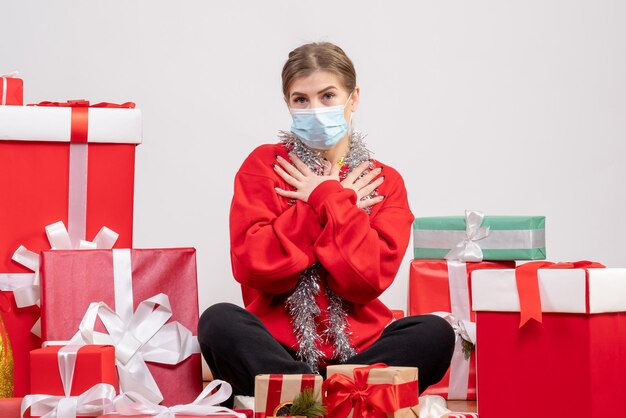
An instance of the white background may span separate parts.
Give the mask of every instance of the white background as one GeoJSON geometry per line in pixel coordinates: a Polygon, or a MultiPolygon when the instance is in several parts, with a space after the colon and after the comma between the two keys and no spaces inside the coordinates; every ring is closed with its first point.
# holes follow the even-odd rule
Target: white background
{"type": "MultiPolygon", "coordinates": [[[[231,275],[228,242],[228,214],[234,174],[245,157],[256,145],[275,141],[276,131],[289,128],[290,119],[281,96],[280,71],[289,51],[306,41],[329,40],[342,46],[355,63],[362,92],[361,105],[355,117],[356,127],[368,133],[368,143],[376,158],[400,170],[407,184],[412,211],[418,216],[462,214],[467,207],[499,215],[546,215],[548,254],[551,260],[593,259],[614,266],[626,266],[626,199],[624,189],[626,174],[626,2],[615,0],[447,1],[393,2],[371,1],[270,1],[0,0],[0,74],[19,69],[25,81],[25,101],[84,99],[116,102],[135,101],[144,113],[144,142],[137,150],[134,241],[136,247],[196,246],[198,255],[201,309],[221,300],[241,304],[239,289],[231,275]]],[[[410,247],[396,281],[382,298],[392,308],[405,308],[408,268],[411,255],[410,247]]]]}

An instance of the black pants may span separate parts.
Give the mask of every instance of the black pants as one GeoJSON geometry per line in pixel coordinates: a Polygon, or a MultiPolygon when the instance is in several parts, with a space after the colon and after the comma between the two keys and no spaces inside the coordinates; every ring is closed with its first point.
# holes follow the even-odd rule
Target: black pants
{"type": "MultiPolygon", "coordinates": [[[[216,379],[225,380],[231,384],[235,395],[254,396],[254,379],[257,374],[304,374],[311,373],[309,366],[303,362],[295,359],[295,353],[279,344],[255,315],[240,307],[227,303],[221,303],[212,306],[205,311],[199,321],[198,337],[203,355],[216,379]]],[[[393,322],[387,326],[379,339],[369,348],[347,360],[345,364],[362,364],[367,365],[381,362],[394,366],[413,366],[419,369],[419,392],[421,393],[429,386],[441,380],[448,368],[453,353],[455,337],[451,326],[442,318],[432,315],[422,315],[404,318],[393,322]]]]}

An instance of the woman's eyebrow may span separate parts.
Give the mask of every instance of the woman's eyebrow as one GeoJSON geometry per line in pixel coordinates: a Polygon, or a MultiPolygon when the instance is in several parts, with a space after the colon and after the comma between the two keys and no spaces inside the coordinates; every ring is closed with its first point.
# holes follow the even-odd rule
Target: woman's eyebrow
{"type": "MultiPolygon", "coordinates": [[[[333,85],[329,85],[331,86],[326,87],[318,92],[317,94],[320,94],[333,89],[337,89],[337,87],[333,85]]],[[[302,96],[307,97],[307,94],[298,92],[292,92],[290,96],[292,97],[295,96],[302,96]]]]}
{"type": "Polygon", "coordinates": [[[327,87],[317,93],[318,94],[320,94],[332,89],[336,89],[336,87],[332,85],[331,85],[327,87]]]}

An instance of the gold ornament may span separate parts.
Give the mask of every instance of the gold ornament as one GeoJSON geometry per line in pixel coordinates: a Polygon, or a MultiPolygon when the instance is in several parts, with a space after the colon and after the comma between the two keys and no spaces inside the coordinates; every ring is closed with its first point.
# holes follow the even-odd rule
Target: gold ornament
{"type": "Polygon", "coordinates": [[[0,398],[8,398],[13,397],[14,381],[14,362],[11,347],[6,329],[1,315],[0,316],[0,398]]]}

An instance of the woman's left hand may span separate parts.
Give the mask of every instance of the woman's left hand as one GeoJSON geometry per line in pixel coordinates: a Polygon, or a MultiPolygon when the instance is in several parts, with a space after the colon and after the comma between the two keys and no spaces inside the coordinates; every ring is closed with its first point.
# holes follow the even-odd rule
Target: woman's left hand
{"type": "Polygon", "coordinates": [[[285,182],[296,189],[295,191],[284,190],[276,187],[275,190],[280,196],[307,202],[311,193],[318,185],[327,180],[335,180],[339,181],[340,166],[336,164],[331,167],[329,162],[324,171],[324,175],[320,176],[316,174],[310,169],[294,154],[290,152],[289,156],[293,164],[281,157],[277,155],[277,164],[273,165],[275,171],[285,182]]]}

